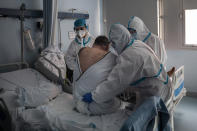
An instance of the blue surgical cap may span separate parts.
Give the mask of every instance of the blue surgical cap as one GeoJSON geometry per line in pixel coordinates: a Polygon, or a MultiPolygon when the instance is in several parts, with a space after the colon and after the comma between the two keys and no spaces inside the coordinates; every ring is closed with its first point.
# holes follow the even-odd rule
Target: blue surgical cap
{"type": "Polygon", "coordinates": [[[83,26],[87,27],[86,24],[86,23],[85,19],[78,19],[74,22],[74,26],[75,28],[78,27],[83,26]]]}

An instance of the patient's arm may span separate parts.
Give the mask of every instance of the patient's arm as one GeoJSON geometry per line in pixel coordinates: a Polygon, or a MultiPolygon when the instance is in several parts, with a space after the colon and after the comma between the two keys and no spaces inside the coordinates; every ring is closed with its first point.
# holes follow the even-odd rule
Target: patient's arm
{"type": "Polygon", "coordinates": [[[86,71],[89,67],[97,62],[105,56],[108,52],[97,48],[92,48],[86,47],[84,48],[83,48],[80,50],[78,56],[79,54],[80,69],[81,67],[82,72],[86,71]]]}

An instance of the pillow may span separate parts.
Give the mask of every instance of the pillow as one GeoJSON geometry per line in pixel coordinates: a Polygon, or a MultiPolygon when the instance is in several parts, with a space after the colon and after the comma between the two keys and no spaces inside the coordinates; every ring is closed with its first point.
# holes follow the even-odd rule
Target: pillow
{"type": "Polygon", "coordinates": [[[50,47],[48,48],[42,52],[40,57],[36,63],[35,64],[35,68],[51,81],[56,82],[60,84],[64,81],[66,74],[66,66],[64,58],[64,54],[58,48],[52,47],[50,47]]]}

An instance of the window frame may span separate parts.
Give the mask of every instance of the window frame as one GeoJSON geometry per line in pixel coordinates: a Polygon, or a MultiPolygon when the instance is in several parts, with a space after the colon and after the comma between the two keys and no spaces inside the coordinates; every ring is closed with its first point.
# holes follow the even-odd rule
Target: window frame
{"type": "Polygon", "coordinates": [[[183,38],[182,40],[183,46],[183,48],[190,48],[197,49],[197,43],[195,44],[186,44],[186,21],[185,23],[186,19],[186,15],[185,17],[186,13],[186,10],[193,10],[191,9],[183,9],[183,15],[182,13],[183,17],[183,23],[182,27],[183,31],[182,38],[183,38]]]}

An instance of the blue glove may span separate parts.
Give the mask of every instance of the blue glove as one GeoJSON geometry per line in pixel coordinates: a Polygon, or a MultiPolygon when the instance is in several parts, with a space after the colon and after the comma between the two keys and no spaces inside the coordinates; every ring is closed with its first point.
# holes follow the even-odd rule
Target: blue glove
{"type": "Polygon", "coordinates": [[[82,101],[87,102],[85,103],[90,103],[94,100],[92,98],[92,94],[90,93],[85,93],[87,94],[83,95],[82,101]]]}

